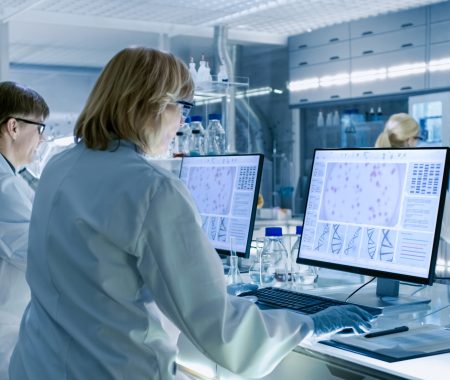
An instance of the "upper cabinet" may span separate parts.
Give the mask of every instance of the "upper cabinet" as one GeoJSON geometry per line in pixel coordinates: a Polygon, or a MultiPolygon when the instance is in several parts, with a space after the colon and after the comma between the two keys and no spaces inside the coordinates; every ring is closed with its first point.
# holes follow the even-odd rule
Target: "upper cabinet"
{"type": "Polygon", "coordinates": [[[290,51],[295,51],[299,49],[303,49],[312,47],[317,46],[326,45],[349,40],[350,37],[349,26],[348,24],[339,24],[335,26],[322,28],[312,32],[299,35],[295,36],[289,38],[288,45],[290,51]]]}
{"type": "Polygon", "coordinates": [[[361,97],[423,90],[437,85],[448,86],[450,74],[447,70],[443,76],[441,59],[448,58],[450,66],[450,53],[448,42],[450,42],[450,2],[369,18],[325,28],[289,38],[290,92],[290,104],[295,105],[313,102],[327,101],[345,97],[361,97]],[[431,67],[432,62],[440,67],[431,67]]]}
{"type": "Polygon", "coordinates": [[[386,15],[362,19],[350,23],[350,34],[352,39],[361,37],[365,37],[398,30],[405,30],[416,26],[425,25],[426,21],[426,11],[424,7],[412,10],[388,14],[386,15]]]}

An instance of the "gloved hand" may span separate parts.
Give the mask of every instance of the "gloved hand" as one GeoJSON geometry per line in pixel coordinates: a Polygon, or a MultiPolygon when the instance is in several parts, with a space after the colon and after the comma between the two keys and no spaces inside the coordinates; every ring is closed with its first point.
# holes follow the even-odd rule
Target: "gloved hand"
{"type": "Polygon", "coordinates": [[[368,331],[371,326],[370,321],[374,320],[376,317],[359,307],[352,305],[346,305],[342,306],[333,306],[312,315],[311,316],[314,322],[314,334],[316,337],[321,335],[334,333],[343,329],[351,328],[357,333],[363,333],[368,331]]]}

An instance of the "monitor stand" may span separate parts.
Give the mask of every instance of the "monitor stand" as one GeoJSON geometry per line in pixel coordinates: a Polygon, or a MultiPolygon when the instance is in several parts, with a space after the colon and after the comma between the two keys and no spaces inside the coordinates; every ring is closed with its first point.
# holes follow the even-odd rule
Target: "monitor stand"
{"type": "Polygon", "coordinates": [[[407,308],[411,307],[416,308],[430,303],[431,299],[414,296],[402,295],[399,294],[399,281],[385,278],[377,278],[376,294],[363,292],[356,294],[349,299],[349,302],[383,309],[387,311],[390,309],[407,308]]]}

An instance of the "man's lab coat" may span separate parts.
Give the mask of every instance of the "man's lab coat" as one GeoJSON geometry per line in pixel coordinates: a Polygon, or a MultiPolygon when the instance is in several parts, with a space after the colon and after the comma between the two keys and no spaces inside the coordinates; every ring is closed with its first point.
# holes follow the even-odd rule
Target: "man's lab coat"
{"type": "Polygon", "coordinates": [[[30,293],[25,278],[26,259],[28,244],[28,232],[31,214],[32,202],[34,194],[28,185],[20,176],[16,176],[4,157],[0,153],[0,380],[7,379],[9,359],[15,344],[17,340],[21,318],[26,306],[30,299],[30,293]]]}
{"type": "Polygon", "coordinates": [[[201,221],[190,194],[179,179],[145,159],[131,143],[123,141],[106,152],[87,149],[82,143],[52,158],[44,170],[36,195],[30,227],[30,245],[27,278],[32,291],[32,299],[22,322],[19,342],[13,355],[10,368],[11,380],[42,379],[50,380],[73,379],[173,379],[177,351],[174,339],[170,338],[164,327],[167,317],[204,354],[222,366],[245,376],[260,376],[268,372],[313,329],[313,321],[308,317],[282,310],[262,311],[251,301],[227,295],[222,266],[218,256],[201,228],[201,221]]]}

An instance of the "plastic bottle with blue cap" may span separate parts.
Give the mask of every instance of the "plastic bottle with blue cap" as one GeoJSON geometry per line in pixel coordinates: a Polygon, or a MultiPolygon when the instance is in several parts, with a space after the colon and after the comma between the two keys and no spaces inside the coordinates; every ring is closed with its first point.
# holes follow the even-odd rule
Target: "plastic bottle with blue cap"
{"type": "Polygon", "coordinates": [[[260,281],[262,286],[286,287],[288,283],[288,254],[282,242],[282,227],[267,227],[265,230],[265,237],[264,246],[261,255],[261,276],[260,281]]]}

